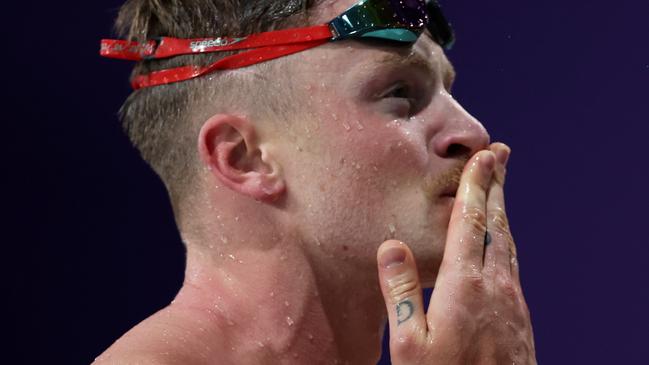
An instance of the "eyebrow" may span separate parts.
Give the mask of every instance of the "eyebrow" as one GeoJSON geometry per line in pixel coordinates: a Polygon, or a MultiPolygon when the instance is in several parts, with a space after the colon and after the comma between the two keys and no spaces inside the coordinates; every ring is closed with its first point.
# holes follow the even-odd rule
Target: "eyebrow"
{"type": "MultiPolygon", "coordinates": [[[[411,67],[420,69],[431,75],[435,75],[435,68],[431,61],[424,59],[418,52],[412,52],[405,56],[393,53],[388,54],[377,60],[377,64],[383,65],[403,67],[411,67]]],[[[446,57],[443,57],[442,64],[441,76],[443,79],[444,85],[450,90],[451,87],[456,77],[456,72],[454,67],[446,57]]]]}

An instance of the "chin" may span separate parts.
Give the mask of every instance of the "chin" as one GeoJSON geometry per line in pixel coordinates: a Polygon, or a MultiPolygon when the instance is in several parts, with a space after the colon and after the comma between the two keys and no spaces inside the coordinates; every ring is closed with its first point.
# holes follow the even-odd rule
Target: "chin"
{"type": "Polygon", "coordinates": [[[413,252],[417,265],[420,281],[422,283],[422,287],[426,288],[433,287],[443,258],[443,247],[436,246],[429,243],[429,246],[422,250],[421,249],[413,248],[413,252]]]}

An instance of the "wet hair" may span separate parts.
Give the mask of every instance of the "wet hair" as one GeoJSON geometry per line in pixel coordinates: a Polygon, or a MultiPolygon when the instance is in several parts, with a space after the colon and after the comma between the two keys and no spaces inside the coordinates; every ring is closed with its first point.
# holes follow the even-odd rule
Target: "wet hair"
{"type": "MultiPolygon", "coordinates": [[[[211,75],[187,81],[135,90],[127,99],[118,113],[124,130],[143,158],[160,177],[166,186],[175,210],[191,186],[199,164],[196,149],[197,136],[201,126],[192,120],[197,118],[197,111],[204,109],[207,104],[218,109],[233,105],[257,105],[265,101],[277,107],[270,99],[277,97],[270,92],[264,92],[264,84],[257,82],[252,86],[252,80],[241,73],[218,72],[211,75]]],[[[317,0],[128,0],[120,9],[115,26],[117,33],[124,39],[142,41],[160,36],[191,38],[222,36],[238,36],[302,25],[308,20],[309,10],[314,7],[317,0]]],[[[135,65],[132,76],[149,73],[153,71],[186,65],[206,65],[233,53],[216,53],[192,56],[182,56],[169,59],[143,61],[135,65]]],[[[265,63],[253,67],[266,67],[265,74],[269,71],[265,63]]]]}

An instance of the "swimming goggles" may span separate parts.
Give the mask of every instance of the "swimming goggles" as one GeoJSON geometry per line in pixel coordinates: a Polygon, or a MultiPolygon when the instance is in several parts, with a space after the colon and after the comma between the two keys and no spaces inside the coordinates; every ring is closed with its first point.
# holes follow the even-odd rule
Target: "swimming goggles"
{"type": "Polygon", "coordinates": [[[448,50],[454,42],[454,34],[439,5],[436,0],[361,0],[327,24],[259,33],[247,36],[186,39],[159,37],[140,43],[132,41],[105,39],[101,41],[100,55],[104,57],[137,61],[160,59],[183,55],[242,50],[249,50],[226,57],[206,66],[191,65],[161,70],[135,76],[131,81],[132,88],[138,89],[182,81],[205,75],[218,70],[239,68],[248,66],[306,50],[333,41],[348,39],[372,38],[404,43],[414,43],[423,32],[428,28],[433,40],[448,50]]]}

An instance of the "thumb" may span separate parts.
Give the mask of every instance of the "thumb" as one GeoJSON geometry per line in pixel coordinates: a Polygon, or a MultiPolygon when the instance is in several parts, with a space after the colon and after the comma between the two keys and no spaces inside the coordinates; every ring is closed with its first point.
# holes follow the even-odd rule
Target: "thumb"
{"type": "Polygon", "coordinates": [[[398,241],[390,240],[385,242],[379,247],[377,255],[380,285],[386,305],[389,320],[390,336],[390,349],[393,360],[397,358],[403,361],[413,354],[413,345],[422,344],[427,337],[427,326],[423,303],[421,286],[414,257],[407,245],[398,241]]]}

